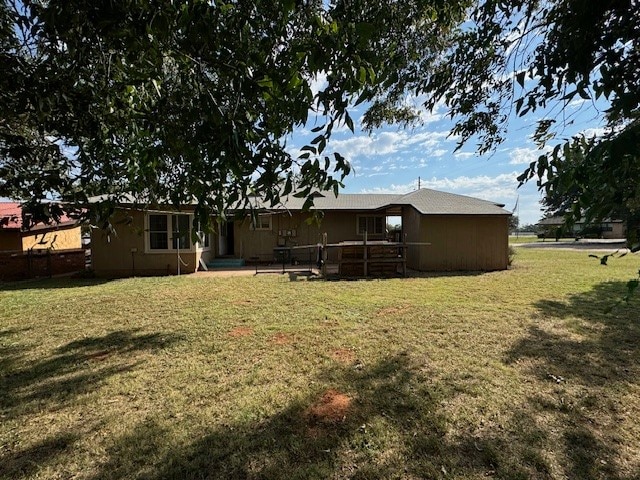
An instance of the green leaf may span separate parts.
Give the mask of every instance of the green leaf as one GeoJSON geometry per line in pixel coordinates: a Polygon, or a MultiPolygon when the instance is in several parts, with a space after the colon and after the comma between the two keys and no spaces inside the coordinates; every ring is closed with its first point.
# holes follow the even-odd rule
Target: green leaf
{"type": "Polygon", "coordinates": [[[352,133],[354,133],[354,126],[353,121],[350,116],[348,112],[345,111],[345,122],[347,126],[352,133]]]}

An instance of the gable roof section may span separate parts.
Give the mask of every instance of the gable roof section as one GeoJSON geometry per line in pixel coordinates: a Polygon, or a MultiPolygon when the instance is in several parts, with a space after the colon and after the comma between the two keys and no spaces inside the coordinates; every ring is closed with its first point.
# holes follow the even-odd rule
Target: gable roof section
{"type": "Polygon", "coordinates": [[[426,215],[510,215],[511,213],[503,208],[505,205],[472,197],[445,192],[428,189],[420,189],[402,196],[393,204],[400,205],[408,205],[412,206],[420,213],[426,215]]]}

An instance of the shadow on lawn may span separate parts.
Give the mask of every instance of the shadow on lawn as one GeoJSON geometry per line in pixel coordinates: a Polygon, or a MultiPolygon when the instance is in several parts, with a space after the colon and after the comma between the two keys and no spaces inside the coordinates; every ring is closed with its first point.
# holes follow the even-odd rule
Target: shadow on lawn
{"type": "Polygon", "coordinates": [[[536,306],[545,319],[563,319],[562,327],[566,327],[573,334],[557,333],[537,327],[530,328],[529,335],[513,346],[507,357],[507,363],[512,363],[524,358],[541,359],[546,370],[538,373],[544,376],[551,374],[572,381],[578,381],[588,386],[602,386],[616,381],[627,382],[637,382],[640,374],[640,325],[637,315],[637,302],[617,305],[609,314],[605,312],[625,293],[626,287],[624,282],[605,282],[598,285],[590,291],[573,295],[565,302],[549,300],[537,301],[536,306]]]}
{"type": "Polygon", "coordinates": [[[130,435],[116,440],[110,450],[111,459],[96,478],[105,479],[137,478],[228,479],[261,478],[267,479],[328,478],[333,476],[355,478],[390,478],[402,471],[431,478],[439,473],[431,468],[433,456],[447,456],[444,449],[445,419],[437,412],[441,395],[409,368],[407,357],[395,357],[364,370],[338,367],[327,374],[328,380],[337,389],[320,392],[290,406],[264,421],[246,424],[240,423],[211,431],[187,445],[169,445],[164,439],[176,437],[167,431],[180,426],[162,426],[152,420],[137,426],[130,435]],[[383,424],[393,433],[383,440],[391,445],[376,444],[369,430],[383,424]],[[398,451],[387,458],[376,458],[381,448],[398,451]],[[408,462],[406,456],[425,461],[408,462]]]}
{"type": "Polygon", "coordinates": [[[525,360],[532,360],[530,374],[548,384],[548,388],[540,390],[529,398],[530,410],[550,421],[546,431],[554,430],[560,434],[558,439],[566,452],[568,477],[589,480],[602,479],[640,478],[637,474],[624,477],[619,471],[630,469],[618,465],[620,448],[631,439],[621,437],[614,427],[626,416],[621,393],[625,391],[624,385],[637,384],[640,372],[640,323],[637,317],[637,301],[630,304],[619,304],[610,313],[606,313],[625,292],[626,282],[605,282],[595,286],[592,290],[570,296],[567,301],[542,300],[535,303],[546,325],[552,324],[551,328],[531,327],[527,336],[513,346],[506,357],[506,363],[512,365],[525,360]]]}
{"type": "Polygon", "coordinates": [[[50,357],[33,361],[24,361],[25,347],[13,345],[0,345],[2,360],[0,374],[0,412],[7,418],[28,414],[31,410],[58,407],[78,395],[95,390],[110,376],[131,370],[135,367],[135,352],[159,349],[169,346],[179,339],[158,334],[141,334],[136,330],[114,331],[104,336],[86,338],[74,341],[60,347],[50,357]]]}
{"type": "Polygon", "coordinates": [[[180,442],[174,432],[183,430],[179,424],[166,423],[161,416],[136,425],[128,435],[115,439],[107,450],[110,458],[93,479],[145,478],[150,479],[274,479],[342,478],[357,479],[422,478],[438,479],[455,478],[548,479],[552,477],[547,451],[556,449],[567,463],[560,468],[567,478],[620,478],[613,463],[603,467],[597,460],[611,453],[588,432],[577,427],[565,429],[565,444],[556,445],[530,412],[516,408],[507,415],[509,421],[504,425],[489,425],[484,429],[474,430],[470,425],[468,435],[461,431],[454,437],[448,434],[450,423],[442,407],[455,398],[455,388],[443,388],[418,366],[414,366],[407,355],[397,355],[368,368],[338,367],[322,375],[318,383],[334,385],[337,390],[315,393],[263,421],[231,424],[209,431],[192,441],[180,442]],[[335,397],[339,390],[352,399],[350,405],[336,416],[323,407],[328,392],[335,397]]]}
{"type": "Polygon", "coordinates": [[[112,279],[100,278],[76,278],[66,276],[54,278],[40,278],[9,282],[0,282],[0,292],[5,291],[40,290],[45,290],[71,288],[99,286],[113,281],[112,279]]]}

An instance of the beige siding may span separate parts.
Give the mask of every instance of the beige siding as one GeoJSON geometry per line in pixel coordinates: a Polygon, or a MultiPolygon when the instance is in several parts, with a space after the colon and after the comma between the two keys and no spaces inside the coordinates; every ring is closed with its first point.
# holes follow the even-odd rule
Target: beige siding
{"type": "MultiPolygon", "coordinates": [[[[402,223],[403,232],[406,236],[407,242],[425,242],[421,235],[421,216],[418,211],[411,207],[403,208],[402,223]]],[[[413,245],[408,247],[407,254],[407,267],[416,270],[420,269],[420,265],[423,257],[429,253],[430,246],[423,246],[413,245]]]]}
{"type": "MultiPolygon", "coordinates": [[[[257,257],[263,260],[271,260],[273,256],[273,249],[278,246],[288,246],[315,245],[322,242],[322,234],[326,232],[328,237],[328,243],[336,243],[348,240],[361,240],[362,236],[357,235],[357,212],[327,212],[321,222],[319,227],[315,222],[309,224],[306,220],[311,216],[305,213],[279,214],[273,214],[271,230],[252,230],[249,219],[235,222],[234,245],[235,255],[246,259],[257,257]],[[280,230],[295,230],[297,235],[289,237],[282,237],[278,235],[280,230]]],[[[308,261],[308,252],[298,252],[301,261],[308,261]]],[[[329,261],[337,261],[337,252],[331,249],[329,261]]]]}
{"type": "MultiPolygon", "coordinates": [[[[504,215],[498,216],[481,216],[477,215],[457,216],[422,216],[414,208],[406,207],[402,215],[402,226],[408,242],[429,242],[433,245],[410,246],[407,253],[407,266],[416,270],[429,271],[449,271],[497,270],[507,268],[508,252],[508,217],[504,215]]],[[[249,220],[235,223],[235,256],[247,259],[258,258],[265,261],[273,259],[273,249],[280,245],[292,246],[305,245],[314,245],[322,242],[322,233],[327,232],[329,244],[352,240],[362,240],[361,236],[357,235],[357,220],[358,212],[327,212],[320,226],[306,224],[307,214],[280,214],[272,216],[272,230],[251,230],[249,220]],[[296,230],[296,236],[284,239],[278,235],[280,230],[296,230]]],[[[329,262],[337,262],[337,249],[329,249],[329,262]]],[[[308,252],[296,252],[300,262],[307,262],[308,252]]]]}
{"type": "MultiPolygon", "coordinates": [[[[100,276],[158,275],[172,275],[178,273],[178,259],[177,252],[145,253],[145,213],[140,211],[117,211],[111,221],[116,227],[117,235],[109,238],[103,230],[97,229],[92,231],[91,249],[92,253],[92,266],[96,274],[100,276]],[[125,219],[131,223],[120,223],[125,219]]],[[[180,268],[181,273],[191,273],[197,270],[199,257],[207,252],[187,251],[180,251],[180,257],[185,264],[181,263],[180,268]]]]}
{"type": "Polygon", "coordinates": [[[50,248],[56,250],[78,249],[82,248],[81,239],[81,226],[67,228],[63,228],[56,230],[38,232],[38,231],[23,233],[22,242],[22,248],[24,252],[30,249],[46,249],[50,248]]]}
{"type": "Polygon", "coordinates": [[[425,271],[450,271],[497,270],[506,269],[508,264],[508,216],[504,215],[498,216],[434,216],[422,216],[420,229],[422,238],[431,244],[420,258],[418,269],[425,271]]]}
{"type": "Polygon", "coordinates": [[[603,238],[610,239],[616,239],[625,238],[626,234],[625,228],[625,224],[621,222],[613,222],[608,224],[608,225],[612,227],[612,231],[603,232],[603,238]]]}

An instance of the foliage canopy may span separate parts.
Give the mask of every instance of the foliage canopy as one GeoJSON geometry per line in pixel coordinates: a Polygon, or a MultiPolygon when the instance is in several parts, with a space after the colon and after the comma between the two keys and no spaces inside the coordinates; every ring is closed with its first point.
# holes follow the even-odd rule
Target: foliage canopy
{"type": "Polygon", "coordinates": [[[452,133],[463,143],[477,140],[479,152],[491,151],[505,139],[509,115],[536,116],[534,139],[541,148],[551,149],[528,167],[519,181],[536,179],[550,210],[589,220],[615,215],[627,220],[631,239],[637,236],[640,214],[640,118],[640,18],[637,0],[477,0],[438,1],[286,0],[277,6],[261,0],[172,2],[167,0],[105,2],[4,0],[0,5],[0,62],[5,70],[0,77],[0,195],[37,201],[48,196],[81,203],[94,194],[122,195],[133,191],[143,203],[169,201],[177,205],[194,202],[203,218],[212,212],[224,215],[226,206],[246,202],[249,195],[261,195],[273,203],[294,190],[307,197],[316,190],[338,190],[350,169],[344,157],[322,155],[335,125],[344,124],[353,129],[349,106],[367,101],[364,124],[371,129],[385,122],[409,123],[417,117],[405,104],[406,92],[424,96],[427,109],[444,103],[457,123],[452,133]],[[562,138],[568,103],[580,99],[597,105],[606,104],[604,133],[594,137],[562,138]],[[287,135],[305,124],[315,135],[294,158],[286,145],[287,135]]]}
{"type": "Polygon", "coordinates": [[[338,190],[351,167],[341,155],[322,156],[333,127],[342,123],[354,130],[348,107],[359,102],[386,103],[385,118],[410,119],[411,113],[399,104],[398,78],[430,63],[443,48],[445,40],[464,15],[466,2],[441,2],[433,0],[383,1],[348,0],[327,3],[320,0],[269,2],[260,0],[175,2],[170,0],[105,2],[4,0],[0,5],[0,62],[5,70],[0,77],[0,196],[31,199],[31,208],[36,208],[40,199],[50,197],[82,204],[90,195],[109,194],[113,201],[131,192],[143,203],[171,202],[176,205],[195,203],[202,219],[213,213],[223,215],[227,206],[247,203],[249,195],[260,195],[275,204],[292,191],[307,197],[316,190],[338,190]],[[314,136],[295,158],[287,148],[286,137],[294,128],[311,124],[314,136]]]}

